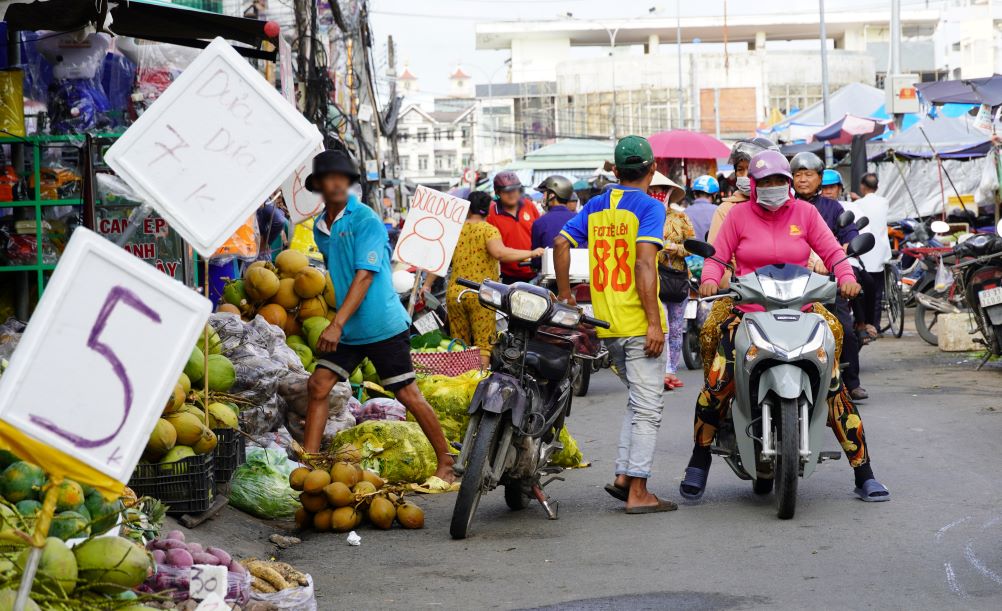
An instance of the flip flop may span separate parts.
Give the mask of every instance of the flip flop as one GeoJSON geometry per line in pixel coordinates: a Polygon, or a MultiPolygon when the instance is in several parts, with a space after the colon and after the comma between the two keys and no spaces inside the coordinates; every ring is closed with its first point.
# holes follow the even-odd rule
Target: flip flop
{"type": "Polygon", "coordinates": [[[680,485],[679,491],[682,497],[691,501],[699,501],[704,494],[708,477],[708,469],[703,469],[696,467],[687,467],[685,470],[685,475],[680,485]],[[690,493],[685,490],[686,486],[699,489],[697,493],[690,493]]]}
{"type": "Polygon", "coordinates": [[[862,500],[866,502],[885,502],[890,500],[890,495],[889,490],[875,479],[872,478],[865,481],[861,487],[854,490],[855,494],[862,500]]]}
{"type": "Polygon", "coordinates": [[[611,483],[605,485],[604,488],[607,493],[618,500],[626,502],[628,498],[628,491],[611,483]]]}
{"type": "Polygon", "coordinates": [[[631,515],[658,513],[673,511],[679,509],[676,503],[659,499],[655,496],[658,501],[656,505],[630,508],[625,508],[625,513],[631,515]]]}

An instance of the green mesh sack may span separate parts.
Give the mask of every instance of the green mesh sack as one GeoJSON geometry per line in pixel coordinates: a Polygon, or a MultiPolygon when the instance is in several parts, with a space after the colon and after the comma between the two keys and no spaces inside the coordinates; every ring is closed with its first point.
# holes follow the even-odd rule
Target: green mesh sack
{"type": "Polygon", "coordinates": [[[421,483],[436,472],[437,462],[434,450],[418,424],[412,422],[384,421],[372,420],[339,432],[334,436],[333,447],[340,447],[349,443],[359,450],[362,459],[361,466],[378,474],[391,483],[402,482],[410,482],[421,483]]]}

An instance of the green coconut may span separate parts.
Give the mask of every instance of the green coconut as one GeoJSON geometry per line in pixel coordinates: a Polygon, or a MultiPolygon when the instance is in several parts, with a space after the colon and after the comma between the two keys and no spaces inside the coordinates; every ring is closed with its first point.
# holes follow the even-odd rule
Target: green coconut
{"type": "Polygon", "coordinates": [[[234,366],[230,360],[224,356],[219,354],[210,354],[208,361],[208,380],[209,390],[220,392],[226,392],[232,387],[236,379],[234,366]]]}
{"type": "Polygon", "coordinates": [[[327,318],[320,316],[315,316],[305,320],[302,325],[302,330],[306,337],[308,346],[315,354],[317,350],[317,342],[321,334],[331,322],[327,318]]]}
{"type": "Polygon", "coordinates": [[[191,384],[197,384],[202,378],[204,374],[204,355],[201,349],[197,346],[195,346],[184,368],[183,373],[188,377],[191,384]]]}
{"type": "Polygon", "coordinates": [[[132,589],[144,582],[150,569],[150,558],[144,550],[126,539],[119,537],[99,537],[87,540],[74,548],[73,552],[77,562],[79,577],[86,582],[93,584],[93,588],[104,593],[113,594],[132,589]]]}
{"type": "MultiPolygon", "coordinates": [[[[47,586],[58,585],[65,594],[71,594],[75,589],[78,576],[78,569],[75,556],[68,546],[61,540],[53,535],[46,539],[39,562],[38,571],[34,583],[33,591],[40,590],[39,586],[47,586]]],[[[23,568],[27,563],[31,548],[26,548],[18,555],[17,566],[23,568]]]]}

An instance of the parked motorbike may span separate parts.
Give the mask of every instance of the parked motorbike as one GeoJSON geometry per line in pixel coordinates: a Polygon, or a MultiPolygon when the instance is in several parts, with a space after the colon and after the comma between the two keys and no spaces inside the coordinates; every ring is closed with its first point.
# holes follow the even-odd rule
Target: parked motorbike
{"type": "Polygon", "coordinates": [[[539,501],[550,519],[557,519],[558,503],[547,496],[542,489],[555,480],[564,479],[557,475],[562,469],[550,464],[551,457],[563,448],[558,439],[565,419],[570,413],[573,393],[572,382],[582,365],[579,359],[580,325],[589,325],[608,328],[609,323],[585,315],[582,308],[558,302],[549,290],[527,283],[517,283],[507,286],[490,280],[479,284],[460,278],[457,283],[478,294],[480,306],[499,312],[508,319],[507,329],[499,336],[491,355],[491,375],[478,384],[469,409],[470,421],[454,471],[462,478],[449,530],[453,538],[462,539],[468,535],[482,495],[502,484],[506,503],[513,510],[524,509],[530,497],[539,501]],[[560,334],[547,329],[560,329],[560,334]]]}
{"type": "Polygon", "coordinates": [[[689,299],[684,313],[684,317],[686,326],[683,334],[682,347],[682,357],[687,369],[694,370],[702,368],[703,364],[699,338],[702,324],[709,310],[709,304],[699,301],[697,289],[691,287],[689,299]]]}
{"type": "MultiPolygon", "coordinates": [[[[752,481],[755,494],[767,494],[775,489],[777,516],[782,519],[792,518],[795,512],[798,480],[813,473],[818,463],[840,457],[842,453],[820,451],[825,434],[828,411],[826,402],[836,350],[835,339],[823,316],[802,309],[814,303],[833,303],[837,295],[837,284],[833,275],[821,275],[799,265],[779,264],[762,267],[752,273],[732,278],[729,290],[701,302],[729,296],[739,303],[762,305],[766,311],[745,313],[735,335],[735,398],[726,418],[720,423],[711,451],[722,456],[739,478],[752,481]]],[[[847,246],[846,259],[863,254],[873,248],[875,240],[872,234],[860,234],[847,246]]],[[[715,248],[704,242],[686,240],[685,247],[688,251],[714,260],[734,271],[731,265],[715,258],[715,248]]]]}

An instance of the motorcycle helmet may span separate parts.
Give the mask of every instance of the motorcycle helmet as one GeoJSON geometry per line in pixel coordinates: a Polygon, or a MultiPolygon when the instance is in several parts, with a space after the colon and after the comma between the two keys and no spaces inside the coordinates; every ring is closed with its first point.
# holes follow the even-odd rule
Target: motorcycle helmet
{"type": "Polygon", "coordinates": [[[714,177],[707,175],[700,176],[692,183],[691,190],[695,192],[702,192],[711,195],[718,193],[720,190],[718,181],[714,177]]]}
{"type": "MultiPolygon", "coordinates": [[[[570,200],[573,194],[573,186],[570,180],[561,175],[553,175],[546,178],[535,187],[536,191],[543,192],[550,191],[562,202],[566,202],[570,200]]],[[[498,179],[495,176],[495,181],[498,179]]]]}
{"type": "Polygon", "coordinates": [[[751,178],[757,181],[761,180],[769,176],[780,175],[792,181],[792,176],[789,162],[780,152],[772,150],[765,150],[751,157],[749,168],[749,174],[751,178]]]}
{"type": "Polygon", "coordinates": [[[841,176],[838,171],[831,169],[825,169],[822,176],[821,186],[842,185],[842,180],[841,176]]]}
{"type": "Polygon", "coordinates": [[[493,187],[496,195],[505,192],[514,191],[522,189],[522,185],[520,180],[516,173],[512,171],[503,171],[496,174],[493,180],[493,187]]]}
{"type": "Polygon", "coordinates": [[[728,161],[731,165],[735,165],[741,161],[748,161],[756,154],[765,150],[772,150],[779,151],[779,147],[775,143],[768,139],[763,137],[757,137],[753,139],[743,140],[737,141],[732,148],[728,161]]]}
{"type": "Polygon", "coordinates": [[[790,171],[795,174],[798,170],[806,170],[813,171],[821,175],[824,170],[824,161],[812,152],[801,152],[794,156],[790,162],[790,171]]]}

